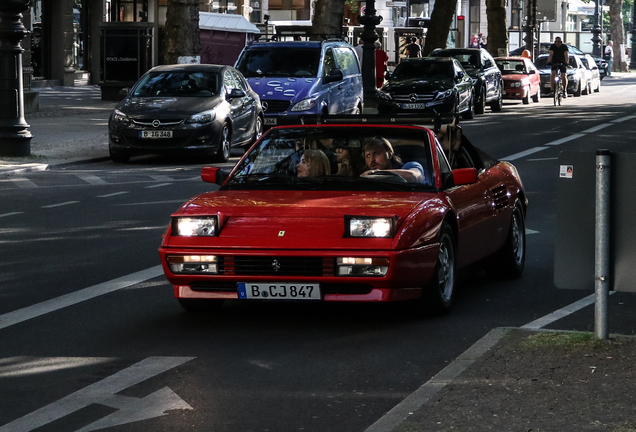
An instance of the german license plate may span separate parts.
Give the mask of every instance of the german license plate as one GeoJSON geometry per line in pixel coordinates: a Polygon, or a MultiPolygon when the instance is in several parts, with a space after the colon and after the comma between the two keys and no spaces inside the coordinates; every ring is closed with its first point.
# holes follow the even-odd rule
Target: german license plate
{"type": "Polygon", "coordinates": [[[424,103],[406,103],[402,104],[402,109],[425,109],[427,105],[424,103]]]}
{"type": "Polygon", "coordinates": [[[264,124],[267,125],[276,126],[277,124],[277,119],[275,118],[271,118],[265,117],[264,120],[264,124]]]}
{"type": "Polygon", "coordinates": [[[169,130],[145,130],[139,132],[139,137],[142,138],[151,139],[155,139],[172,138],[173,136],[173,131],[169,130]]]}
{"type": "Polygon", "coordinates": [[[238,283],[238,291],[239,299],[281,300],[321,300],[320,285],[311,283],[238,283]]]}

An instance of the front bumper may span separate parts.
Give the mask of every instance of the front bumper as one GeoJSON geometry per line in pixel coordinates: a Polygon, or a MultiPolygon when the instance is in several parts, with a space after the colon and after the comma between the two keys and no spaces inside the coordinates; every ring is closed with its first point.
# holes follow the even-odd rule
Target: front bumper
{"type": "Polygon", "coordinates": [[[234,250],[188,249],[161,247],[159,251],[165,275],[174,287],[174,297],[179,298],[204,299],[239,299],[238,290],[238,283],[306,283],[320,284],[322,301],[386,302],[413,299],[421,297],[422,289],[433,277],[438,251],[438,244],[431,244],[417,249],[402,251],[324,251],[307,249],[302,251],[276,250],[254,250],[238,252],[234,250]],[[337,276],[336,257],[352,257],[389,258],[389,268],[385,276],[337,276]],[[219,258],[219,274],[211,275],[173,273],[168,264],[167,256],[194,255],[214,255],[219,258]],[[281,266],[288,269],[283,276],[279,274],[281,266]],[[279,266],[278,271],[271,264],[275,261],[279,266]],[[287,262],[294,264],[286,267],[287,262]]]}

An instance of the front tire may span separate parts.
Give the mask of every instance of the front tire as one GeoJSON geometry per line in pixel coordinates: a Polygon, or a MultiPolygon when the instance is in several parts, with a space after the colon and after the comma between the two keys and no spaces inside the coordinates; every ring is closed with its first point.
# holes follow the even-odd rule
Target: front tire
{"type": "Polygon", "coordinates": [[[500,274],[508,278],[519,278],[523,272],[525,264],[526,241],[525,236],[525,222],[523,210],[519,201],[517,200],[512,214],[511,223],[506,241],[499,253],[495,263],[499,268],[500,274]]]}
{"type": "Polygon", "coordinates": [[[526,95],[523,99],[522,97],[522,103],[527,105],[528,104],[530,103],[530,88],[526,88],[525,91],[526,91],[526,95]]]}
{"type": "Polygon", "coordinates": [[[438,256],[433,277],[424,289],[423,298],[427,310],[433,314],[439,315],[447,313],[450,309],[455,293],[455,236],[453,231],[448,223],[443,223],[439,236],[439,245],[438,256]]]}
{"type": "Polygon", "coordinates": [[[474,117],[474,96],[471,96],[470,100],[469,101],[469,105],[468,110],[462,113],[462,117],[465,119],[473,119],[474,117]]]}
{"type": "Polygon", "coordinates": [[[231,133],[229,124],[226,122],[223,126],[221,133],[221,141],[218,149],[216,153],[215,158],[217,162],[228,162],[230,155],[230,145],[231,133]]]}
{"type": "Polygon", "coordinates": [[[540,88],[539,90],[538,88],[536,95],[532,97],[533,102],[536,103],[540,102],[541,94],[540,88]]]}
{"type": "Polygon", "coordinates": [[[254,144],[262,136],[263,132],[263,121],[264,123],[262,116],[258,115],[256,119],[255,125],[255,129],[253,138],[250,143],[250,145],[254,144]]]}
{"type": "Polygon", "coordinates": [[[502,111],[503,103],[503,87],[504,86],[500,85],[498,97],[494,102],[491,102],[490,106],[492,111],[494,112],[498,112],[502,111]]]}
{"type": "Polygon", "coordinates": [[[481,97],[479,98],[477,102],[474,106],[474,110],[476,114],[484,114],[485,110],[485,100],[486,98],[485,91],[481,91],[481,97]]]}

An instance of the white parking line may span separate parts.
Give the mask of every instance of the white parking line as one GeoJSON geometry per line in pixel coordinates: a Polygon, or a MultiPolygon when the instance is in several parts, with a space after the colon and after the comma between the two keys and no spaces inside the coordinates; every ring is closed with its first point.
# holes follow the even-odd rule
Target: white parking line
{"type": "Polygon", "coordinates": [[[9,212],[11,213],[0,214],[0,217],[5,217],[17,215],[25,213],[23,212],[9,212]]]}
{"type": "Polygon", "coordinates": [[[636,118],[636,115],[631,115],[629,116],[624,117],[617,119],[611,121],[614,123],[618,123],[630,120],[636,118]]]}
{"type": "Polygon", "coordinates": [[[612,123],[604,123],[588,129],[581,132],[586,133],[593,133],[603,129],[610,126],[614,126],[613,125],[612,123]]]}
{"type": "Polygon", "coordinates": [[[118,278],[52,299],[21,309],[0,316],[0,330],[39,316],[109,293],[143,282],[163,274],[161,265],[118,278]]]}
{"type": "Polygon", "coordinates": [[[547,146],[554,146],[562,144],[585,136],[585,134],[581,133],[577,133],[579,134],[574,134],[570,136],[559,139],[545,144],[547,146]]]}
{"type": "Polygon", "coordinates": [[[69,202],[64,202],[40,207],[46,209],[64,206],[79,203],[79,201],[67,201],[69,202]]]}

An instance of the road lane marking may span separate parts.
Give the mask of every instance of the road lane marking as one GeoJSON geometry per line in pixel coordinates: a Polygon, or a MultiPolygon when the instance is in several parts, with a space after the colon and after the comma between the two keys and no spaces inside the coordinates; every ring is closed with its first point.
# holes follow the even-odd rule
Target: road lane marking
{"type": "Polygon", "coordinates": [[[100,198],[107,198],[120,195],[131,193],[128,191],[119,191],[121,192],[116,192],[108,194],[97,196],[100,198]]]}
{"type": "Polygon", "coordinates": [[[25,212],[9,212],[11,213],[0,214],[0,218],[3,217],[13,216],[16,215],[22,214],[25,212]]]}
{"type": "Polygon", "coordinates": [[[613,120],[611,122],[615,123],[619,123],[630,120],[636,118],[636,115],[631,115],[629,116],[628,116],[613,120]]]}
{"type": "Polygon", "coordinates": [[[581,132],[586,133],[593,133],[603,129],[607,127],[613,126],[613,124],[611,123],[605,123],[593,127],[583,131],[581,132]]]}
{"type": "MultiPolygon", "coordinates": [[[[554,322],[580,310],[581,309],[595,303],[595,294],[592,294],[575,302],[527,324],[521,327],[522,329],[537,330],[542,328],[554,322]]],[[[615,293],[615,291],[611,291],[610,295],[615,293]]]]}
{"type": "Polygon", "coordinates": [[[128,206],[143,205],[147,205],[168,204],[172,204],[177,203],[182,204],[188,200],[181,199],[179,200],[155,201],[151,202],[149,202],[129,203],[119,204],[115,204],[115,206],[128,206]]]}
{"type": "Polygon", "coordinates": [[[161,182],[171,182],[175,180],[169,176],[165,175],[149,175],[149,177],[156,181],[161,182]]]}
{"type": "Polygon", "coordinates": [[[43,206],[40,208],[47,209],[54,208],[79,203],[79,201],[69,201],[65,202],[43,206]]]}
{"type": "Polygon", "coordinates": [[[158,184],[147,186],[144,188],[155,188],[167,186],[173,184],[171,183],[162,183],[158,184]]]}
{"type": "Polygon", "coordinates": [[[110,184],[101,178],[93,174],[77,173],[79,174],[75,174],[77,177],[86,182],[93,185],[103,185],[110,184]]]}
{"type": "Polygon", "coordinates": [[[20,177],[15,177],[17,178],[12,178],[10,179],[14,184],[20,188],[36,188],[40,187],[37,184],[30,180],[26,178],[20,177]]]}
{"type": "Polygon", "coordinates": [[[554,146],[562,144],[585,136],[586,135],[582,133],[578,133],[550,142],[543,145],[550,146],[554,146]]]}
{"type": "Polygon", "coordinates": [[[535,147],[528,150],[523,151],[506,157],[503,157],[502,160],[509,161],[515,160],[547,149],[547,147],[535,147]]]}
{"type": "Polygon", "coordinates": [[[0,432],[28,432],[49,424],[92,404],[98,404],[117,409],[115,412],[78,430],[77,432],[88,432],[161,416],[170,410],[183,409],[192,410],[191,406],[184,401],[169,388],[165,387],[145,397],[141,398],[117,395],[117,393],[183,364],[196,357],[150,357],[127,368],[18,419],[1,427],[0,432]]]}
{"type": "Polygon", "coordinates": [[[52,299],[21,309],[1,315],[0,316],[0,330],[11,326],[58,310],[106,294],[152,279],[163,274],[161,265],[134,273],[86,288],[52,299]]]}

